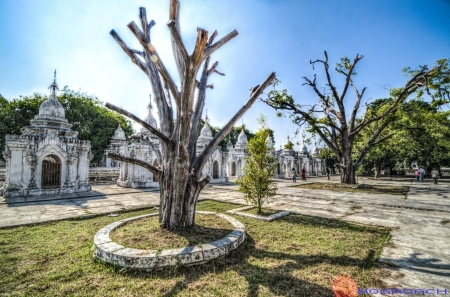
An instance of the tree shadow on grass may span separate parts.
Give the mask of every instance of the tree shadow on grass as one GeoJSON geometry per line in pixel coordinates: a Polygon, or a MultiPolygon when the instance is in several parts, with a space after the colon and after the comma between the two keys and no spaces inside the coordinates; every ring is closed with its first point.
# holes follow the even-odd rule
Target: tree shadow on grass
{"type": "MultiPolygon", "coordinates": [[[[175,296],[203,277],[209,274],[215,274],[225,272],[231,270],[245,278],[248,284],[248,291],[242,295],[251,296],[257,296],[260,292],[261,286],[270,291],[269,295],[286,296],[306,296],[310,297],[335,296],[331,289],[326,287],[295,277],[294,272],[308,267],[315,266],[325,263],[341,266],[355,266],[365,269],[369,269],[374,266],[376,259],[375,251],[371,250],[364,259],[358,259],[345,256],[332,257],[325,254],[313,255],[290,254],[281,252],[272,252],[257,248],[254,239],[247,235],[245,242],[239,247],[224,257],[210,261],[206,264],[194,266],[168,268],[160,271],[147,273],[143,272],[126,270],[121,272],[126,275],[145,279],[151,277],[155,277],[164,280],[181,276],[183,279],[176,282],[169,291],[165,291],[163,296],[175,296]],[[259,260],[270,259],[274,259],[280,263],[272,267],[262,267],[253,263],[255,259],[259,260]]],[[[221,295],[231,295],[226,292],[217,292],[221,295]]],[[[208,285],[207,281],[199,287],[208,285]]]]}

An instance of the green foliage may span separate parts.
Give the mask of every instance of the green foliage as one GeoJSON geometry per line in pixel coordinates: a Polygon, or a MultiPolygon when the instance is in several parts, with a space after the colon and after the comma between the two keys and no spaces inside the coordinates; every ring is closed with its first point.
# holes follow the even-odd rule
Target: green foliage
{"type": "MultiPolygon", "coordinates": [[[[427,79],[428,84],[425,88],[421,88],[416,91],[416,99],[422,99],[423,94],[426,93],[432,97],[433,104],[437,106],[438,105],[446,104],[450,102],[450,59],[441,59],[436,61],[435,66],[431,72],[428,81],[427,79]]],[[[403,73],[407,76],[413,77],[419,73],[419,69],[412,69],[409,67],[403,68],[403,73]]]]}
{"type": "MultiPolygon", "coordinates": [[[[73,124],[72,129],[79,132],[78,138],[84,140],[90,140],[93,156],[92,163],[97,163],[101,160],[103,152],[119,122],[127,137],[133,133],[132,124],[122,116],[103,107],[102,103],[99,99],[80,92],[72,91],[66,86],[57,98],[64,108],[66,117],[69,123],[73,124]]],[[[21,97],[18,99],[14,99],[9,102],[0,97],[0,146],[3,151],[4,145],[5,134],[20,134],[20,127],[30,126],[30,120],[39,113],[39,105],[48,98],[36,93],[31,96],[21,97]]]]}
{"type": "Polygon", "coordinates": [[[317,157],[321,159],[325,159],[327,169],[328,167],[332,173],[335,173],[335,167],[339,162],[339,161],[336,155],[330,148],[326,147],[319,149],[319,153],[317,157]]]}
{"type": "MultiPolygon", "coordinates": [[[[336,63],[336,69],[337,69],[342,72],[348,73],[348,69],[349,71],[351,67],[351,62],[349,58],[347,57],[343,57],[345,58],[341,58],[341,62],[340,63],[336,63]]],[[[354,71],[352,71],[352,75],[356,75],[357,73],[354,71]]]]}
{"type": "MultiPolygon", "coordinates": [[[[383,131],[382,137],[388,137],[386,140],[374,146],[368,154],[360,172],[371,172],[374,167],[378,170],[388,167],[399,169],[412,162],[417,160],[421,166],[437,166],[450,164],[450,125],[450,111],[444,111],[440,110],[433,104],[417,98],[409,101],[404,102],[398,110],[385,119],[389,124],[387,128],[383,131]]],[[[377,127],[376,122],[362,131],[358,136],[355,147],[356,151],[362,151],[369,138],[377,127]]],[[[392,99],[379,99],[374,102],[369,112],[372,116],[376,116],[391,104],[392,99]]]]}
{"type": "Polygon", "coordinates": [[[277,161],[273,153],[272,148],[268,146],[267,139],[270,134],[269,130],[263,122],[262,126],[252,139],[248,142],[248,150],[250,157],[246,158],[243,170],[244,175],[239,178],[236,183],[238,184],[238,191],[242,192],[246,201],[257,207],[259,213],[261,209],[263,203],[269,203],[269,198],[276,195],[277,188],[274,182],[273,177],[275,176],[277,168],[277,161]]]}
{"type": "Polygon", "coordinates": [[[294,144],[290,141],[289,141],[284,145],[284,149],[289,150],[293,150],[294,144]]]}

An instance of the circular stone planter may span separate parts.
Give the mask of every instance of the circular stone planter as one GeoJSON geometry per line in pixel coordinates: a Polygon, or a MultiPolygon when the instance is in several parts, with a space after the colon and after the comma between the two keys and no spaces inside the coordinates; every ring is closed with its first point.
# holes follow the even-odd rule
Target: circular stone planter
{"type": "Polygon", "coordinates": [[[191,265],[204,263],[212,259],[226,255],[232,250],[236,249],[245,239],[245,226],[237,220],[227,215],[213,212],[198,211],[195,213],[213,215],[226,219],[234,226],[234,230],[225,237],[219,240],[205,244],[174,249],[168,249],[158,252],[154,250],[147,250],[127,248],[112,241],[109,235],[111,231],[128,222],[146,217],[157,216],[158,213],[149,214],[121,220],[117,222],[112,223],[98,231],[94,238],[94,257],[106,262],[124,267],[135,269],[152,270],[163,267],[181,265],[191,265]]]}

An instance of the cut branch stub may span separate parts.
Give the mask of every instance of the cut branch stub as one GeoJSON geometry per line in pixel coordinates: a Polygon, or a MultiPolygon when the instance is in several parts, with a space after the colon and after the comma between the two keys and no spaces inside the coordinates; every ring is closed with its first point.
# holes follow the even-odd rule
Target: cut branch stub
{"type": "Polygon", "coordinates": [[[196,43],[192,54],[192,61],[195,66],[197,66],[200,64],[203,54],[203,50],[205,49],[207,41],[208,41],[208,31],[204,30],[205,29],[198,28],[197,31],[198,32],[197,37],[196,43]]]}
{"type": "Polygon", "coordinates": [[[175,20],[178,15],[180,4],[178,0],[171,0],[170,3],[170,18],[171,20],[175,20]]]}
{"type": "Polygon", "coordinates": [[[238,35],[238,34],[237,30],[234,30],[210,46],[206,47],[204,51],[203,59],[205,59],[229,41],[238,35]]]}

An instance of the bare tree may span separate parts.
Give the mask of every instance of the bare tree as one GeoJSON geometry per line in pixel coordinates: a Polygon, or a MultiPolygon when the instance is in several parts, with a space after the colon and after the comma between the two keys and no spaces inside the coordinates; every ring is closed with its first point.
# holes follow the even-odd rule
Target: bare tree
{"type": "Polygon", "coordinates": [[[196,142],[198,135],[198,128],[205,102],[206,88],[213,88],[208,82],[208,78],[214,73],[222,74],[217,69],[218,61],[210,66],[210,56],[239,33],[235,30],[214,43],[217,31],[209,36],[206,30],[198,28],[196,41],[193,52],[189,55],[180,34],[180,26],[179,19],[180,5],[178,0],[171,0],[168,26],[171,34],[172,48],[181,84],[178,88],[151,42],[150,30],[156,24],[153,20],[148,22],[145,8],[140,8],[141,29],[133,21],[127,25],[143,47],[142,51],[130,49],[113,29],[110,33],[130,58],[149,78],[158,111],[160,126],[159,131],[134,115],[107,102],[107,107],[132,119],[147,129],[161,140],[162,148],[162,164],[157,168],[151,164],[132,158],[110,153],[108,157],[141,166],[149,170],[158,178],[160,185],[160,222],[162,227],[171,230],[181,227],[193,227],[195,218],[195,209],[200,192],[210,181],[210,176],[202,177],[202,170],[207,160],[222,139],[227,135],[238,120],[252,105],[263,91],[275,79],[275,73],[271,73],[264,82],[253,89],[247,102],[229,121],[225,126],[212,140],[197,157],[196,142]],[[199,80],[196,79],[202,64],[203,64],[199,80]]]}
{"type": "MultiPolygon", "coordinates": [[[[327,52],[324,51],[325,60],[310,61],[314,69],[315,63],[323,66],[326,78],[326,86],[323,90],[318,87],[315,74],[313,79],[302,77],[305,81],[304,85],[310,86],[314,90],[319,102],[311,106],[296,104],[292,96],[288,94],[286,90],[280,91],[275,90],[270,92],[267,98],[262,101],[277,110],[288,111],[294,123],[300,126],[306,124],[310,126],[336,155],[341,162],[337,165],[341,170],[341,183],[356,184],[355,172],[373,146],[389,138],[389,134],[385,135],[381,134],[390,122],[383,120],[389,115],[395,112],[399,106],[403,102],[413,93],[419,90],[430,92],[429,86],[437,81],[446,82],[449,76],[447,60],[440,60],[434,68],[430,69],[425,65],[414,71],[409,71],[411,77],[403,87],[391,91],[392,104],[377,116],[368,117],[368,111],[370,104],[366,103],[362,116],[358,117],[362,101],[366,88],[364,87],[361,91],[357,89],[352,78],[355,74],[355,66],[364,56],[357,54],[352,63],[348,58],[343,58],[335,69],[337,73],[343,75],[346,80],[340,94],[331,79],[327,52]],[[355,137],[365,128],[374,123],[378,124],[368,139],[360,153],[355,156],[354,147],[355,137]],[[353,91],[356,99],[350,114],[346,112],[344,100],[350,87],[353,91]]],[[[442,97],[449,95],[443,91],[448,90],[439,84],[440,89],[435,90],[434,97],[442,97]]]]}

